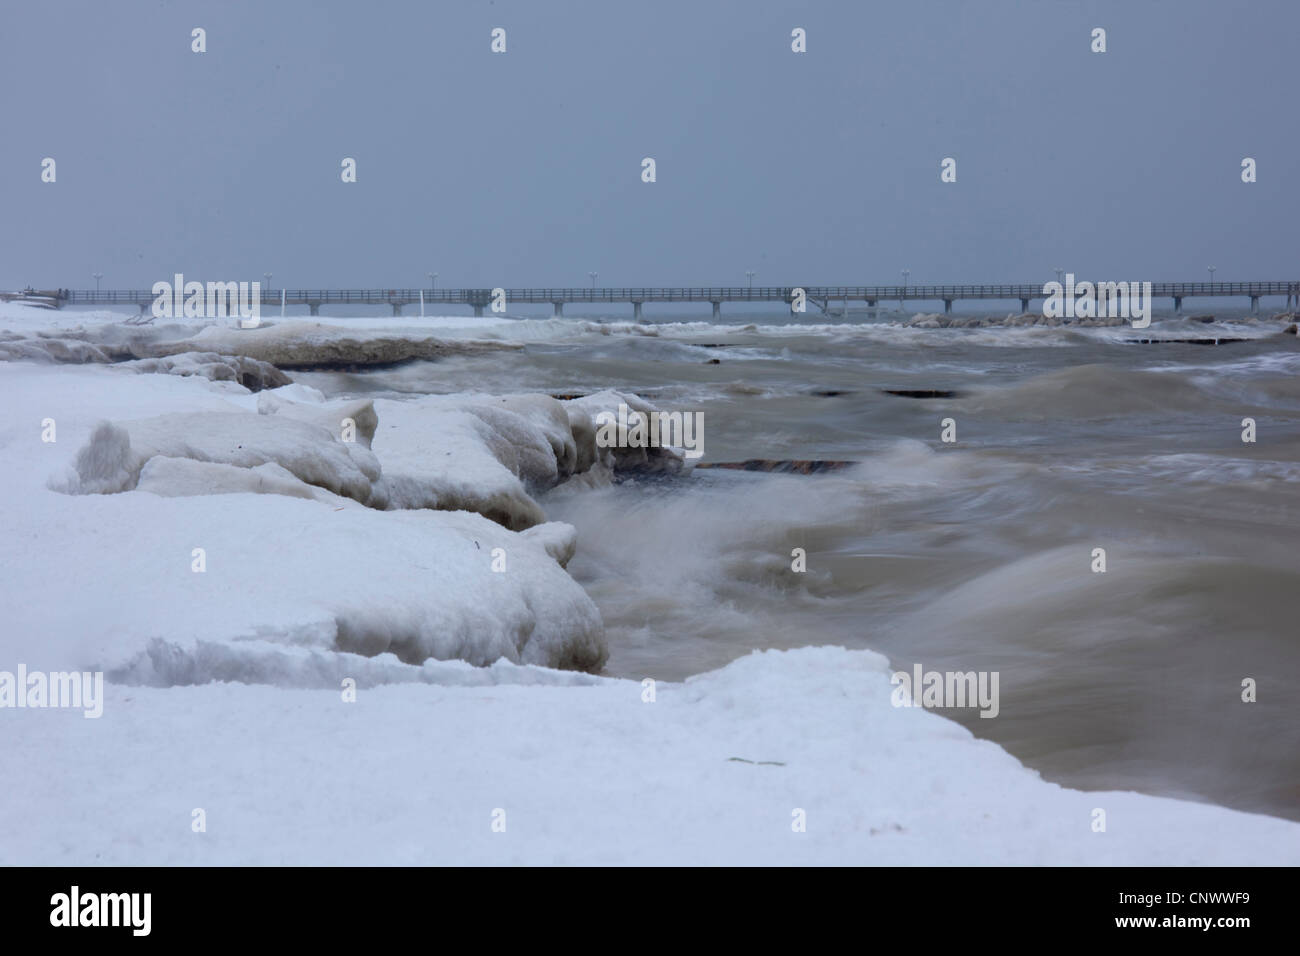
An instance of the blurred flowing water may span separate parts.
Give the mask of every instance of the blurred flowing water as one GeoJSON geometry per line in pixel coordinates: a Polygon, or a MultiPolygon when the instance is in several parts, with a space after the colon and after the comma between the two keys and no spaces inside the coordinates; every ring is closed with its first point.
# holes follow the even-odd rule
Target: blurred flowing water
{"type": "Polygon", "coordinates": [[[1230,345],[1134,344],[1130,328],[910,328],[897,321],[791,319],[761,315],[636,324],[620,319],[526,319],[474,335],[526,342],[526,348],[370,372],[296,374],[330,395],[406,395],[458,391],[584,393],[608,387],[635,392],[665,408],[704,412],[704,463],[773,458],[851,460],[852,468],[812,475],[698,469],[688,476],[543,496],[547,515],[579,528],[579,551],[569,568],[597,602],[608,628],[611,675],[680,679],[721,665],[756,648],[830,644],[881,651],[900,669],[999,671],[1000,714],[983,720],[975,709],[942,711],[1062,785],[1091,789],[1137,789],[1300,819],[1300,651],[1296,627],[1300,572],[1300,343],[1278,321],[1223,314],[1209,325],[1163,316],[1141,336],[1250,338],[1230,345]],[[952,390],[953,398],[906,398],[885,391],[952,390]],[[790,570],[795,547],[807,551],[807,573],[790,570]],[[1240,700],[1246,678],[1258,682],[1258,703],[1240,700]],[[941,420],[955,422],[956,443],[940,442],[941,420]],[[1242,443],[1243,418],[1256,421],[1257,442],[1242,443]],[[1095,548],[1105,548],[1107,572],[1092,572],[1095,548]]]}

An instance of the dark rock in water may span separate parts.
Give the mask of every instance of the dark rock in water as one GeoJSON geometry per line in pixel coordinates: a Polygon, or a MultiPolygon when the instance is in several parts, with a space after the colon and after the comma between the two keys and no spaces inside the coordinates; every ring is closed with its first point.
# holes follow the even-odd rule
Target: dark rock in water
{"type": "Polygon", "coordinates": [[[715,358],[708,360],[703,364],[717,365],[721,364],[720,363],[720,359],[715,358]]]}
{"type": "Polygon", "coordinates": [[[1215,316],[1211,314],[1200,314],[1188,316],[1188,321],[1191,321],[1203,323],[1209,323],[1215,321],[1215,316]]]}
{"type": "Polygon", "coordinates": [[[1293,323],[1283,330],[1283,334],[1300,334],[1297,331],[1297,324],[1293,323]]]}
{"type": "Polygon", "coordinates": [[[838,390],[816,390],[811,393],[812,395],[822,397],[837,397],[854,394],[852,391],[838,390]]]}
{"type": "Polygon", "coordinates": [[[570,401],[585,397],[585,393],[554,393],[549,397],[562,401],[570,401]]]}
{"type": "Polygon", "coordinates": [[[921,399],[947,399],[957,397],[957,392],[953,390],[923,389],[882,389],[881,393],[901,397],[921,399]]]}
{"type": "Polygon", "coordinates": [[[234,357],[238,383],[252,392],[280,387],[292,383],[292,379],[270,363],[263,363],[241,357],[234,357]]]}
{"type": "Polygon", "coordinates": [[[851,461],[816,460],[786,460],[752,459],[739,462],[721,462],[696,464],[696,468],[712,468],[779,473],[813,474],[823,472],[840,470],[858,463],[851,461]]]}
{"type": "Polygon", "coordinates": [[[715,348],[732,347],[730,343],[689,343],[698,347],[709,348],[715,348]]]}

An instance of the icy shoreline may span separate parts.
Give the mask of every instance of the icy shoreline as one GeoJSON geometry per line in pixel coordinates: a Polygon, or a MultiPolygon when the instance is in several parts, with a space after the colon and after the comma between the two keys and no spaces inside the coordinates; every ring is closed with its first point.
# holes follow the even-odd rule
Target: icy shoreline
{"type": "MultiPolygon", "coordinates": [[[[563,569],[575,546],[573,527],[548,522],[528,492],[595,468],[620,469],[616,455],[575,445],[561,404],[543,395],[514,400],[514,412],[476,398],[410,404],[400,416],[393,402],[377,420],[370,402],[294,403],[269,391],[255,397],[236,384],[162,375],[135,375],[110,367],[9,365],[0,372],[0,397],[15,414],[5,435],[7,500],[21,503],[9,521],[13,594],[24,596],[12,619],[17,633],[48,635],[29,649],[63,665],[148,674],[147,683],[167,682],[171,670],[192,682],[198,643],[239,643],[248,658],[247,680],[257,680],[256,650],[262,642],[367,655],[392,653],[406,663],[455,658],[482,665],[502,657],[518,663],[598,670],[607,656],[599,614],[583,590],[563,569]],[[339,440],[324,422],[356,429],[355,441],[339,440]]],[[[580,410],[578,434],[594,431],[580,410]]]]}
{"type": "Polygon", "coordinates": [[[540,676],[582,677],[503,665],[486,671],[440,664],[447,683],[362,689],[351,704],[339,693],[226,683],[160,690],[109,685],[104,717],[94,722],[70,712],[11,711],[8,784],[0,808],[6,834],[0,857],[5,864],[664,865],[1293,865],[1300,860],[1300,824],[1206,805],[1123,792],[1080,792],[1044,782],[995,745],[930,712],[890,707],[887,663],[875,653],[810,648],[755,654],[681,684],[660,683],[650,704],[640,682],[585,678],[586,686],[546,686],[540,676]],[[1106,832],[1092,830],[1098,809],[1106,812],[1106,832]],[[455,686],[468,671],[483,678],[471,686],[455,686]],[[195,810],[202,811],[204,832],[194,832],[195,810]]]}
{"type": "MultiPolygon", "coordinates": [[[[7,436],[9,500],[25,502],[14,517],[10,542],[40,541],[14,558],[25,570],[11,585],[29,598],[16,615],[16,627],[50,636],[37,648],[58,666],[93,667],[143,684],[200,683],[218,658],[222,679],[283,681],[287,648],[307,648],[323,658],[346,651],[372,658],[389,653],[406,665],[453,658],[484,666],[498,660],[598,672],[608,657],[600,615],[582,588],[563,570],[576,546],[573,527],[549,522],[532,496],[574,477],[606,482],[617,472],[678,467],[673,451],[597,447],[594,416],[623,402],[648,410],[638,398],[610,392],[564,403],[545,395],[452,395],[405,401],[334,401],[265,365],[250,389],[213,369],[308,351],[362,364],[393,342],[422,357],[437,341],[394,329],[351,331],[300,322],[239,331],[215,326],[151,330],[112,324],[52,331],[24,314],[21,337],[6,331],[0,338],[24,345],[19,360],[1,363],[0,395],[14,414],[7,436]],[[74,352],[33,352],[31,344],[90,342],[128,342],[173,354],[174,360],[81,361],[74,352]],[[219,346],[215,352],[182,352],[167,341],[219,346]],[[71,566],[79,569],[75,601],[63,600],[71,566]]],[[[334,668],[318,662],[294,677],[334,668]]]]}
{"type": "Polygon", "coordinates": [[[641,682],[591,677],[604,659],[604,629],[594,603],[563,568],[578,543],[570,526],[547,521],[530,492],[647,461],[602,457],[587,434],[595,410],[623,396],[613,392],[564,403],[545,396],[437,396],[408,401],[332,402],[297,384],[252,393],[235,381],[159,366],[37,364],[0,361],[7,536],[3,540],[8,623],[0,650],[0,669],[106,669],[109,678],[102,718],[55,710],[2,710],[12,778],[0,803],[0,863],[252,863],[1255,864],[1300,862],[1300,824],[1205,805],[1128,793],[1086,793],[1049,785],[1002,750],[934,713],[892,707],[887,661],[875,652],[814,648],[752,655],[681,684],[659,683],[651,703],[641,682]],[[191,830],[193,810],[204,810],[206,833],[191,830]],[[1107,831],[1093,831],[1094,810],[1106,811],[1107,831]],[[339,438],[344,418],[356,427],[354,442],[339,438]],[[344,701],[343,682],[356,682],[357,701],[344,701]],[[495,810],[505,810],[506,831],[492,830],[495,810]]]}

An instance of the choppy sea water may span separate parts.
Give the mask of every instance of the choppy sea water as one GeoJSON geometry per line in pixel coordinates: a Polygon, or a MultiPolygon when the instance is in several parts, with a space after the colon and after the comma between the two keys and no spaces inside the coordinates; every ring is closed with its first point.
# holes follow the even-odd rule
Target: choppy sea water
{"type": "Polygon", "coordinates": [[[859,463],[844,470],[808,475],[698,469],[688,476],[543,496],[547,515],[579,528],[579,551],[569,567],[603,612],[611,648],[608,674],[677,680],[721,665],[756,648],[833,644],[881,651],[900,669],[998,671],[1000,713],[982,720],[975,709],[943,711],[1060,784],[1087,789],[1138,789],[1300,819],[1300,654],[1296,623],[1300,581],[1300,340],[1278,335],[1282,323],[1222,313],[1209,325],[1160,316],[1141,337],[1248,338],[1228,345],[1136,344],[1130,328],[914,329],[890,321],[804,321],[761,315],[632,324],[625,319],[526,319],[487,334],[526,343],[525,348],[361,373],[295,373],[331,396],[524,391],[570,394],[613,388],[637,393],[668,409],[704,412],[704,463],[757,459],[835,459],[859,463]],[[906,398],[883,390],[950,390],[952,398],[906,398]],[[807,573],[791,572],[793,548],[807,551],[807,573]],[[1254,418],[1258,441],[1242,442],[1243,418],[1254,418]],[[1246,678],[1257,681],[1257,703],[1240,699],[1246,678]],[[941,421],[955,423],[956,443],[940,441],[941,421]],[[1095,548],[1106,549],[1106,573],[1093,572],[1095,548]]]}

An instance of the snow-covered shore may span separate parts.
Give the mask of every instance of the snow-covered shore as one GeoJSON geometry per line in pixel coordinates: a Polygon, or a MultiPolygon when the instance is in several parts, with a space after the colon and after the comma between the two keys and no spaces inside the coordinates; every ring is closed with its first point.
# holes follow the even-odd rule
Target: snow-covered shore
{"type": "MultiPolygon", "coordinates": [[[[254,393],[229,377],[194,374],[192,361],[142,366],[139,360],[54,364],[49,354],[41,364],[22,360],[1,364],[0,398],[11,413],[5,435],[7,501],[23,503],[10,522],[12,559],[23,571],[8,582],[24,598],[12,616],[15,628],[47,635],[38,648],[58,666],[89,666],[154,684],[205,680],[199,660],[224,645],[222,675],[256,681],[263,665],[281,675],[285,648],[394,654],[409,666],[433,657],[487,664],[498,659],[594,671],[607,658],[602,625],[593,603],[563,569],[575,546],[572,526],[549,523],[531,495],[573,477],[647,466],[651,456],[595,446],[594,413],[623,401],[648,409],[636,397],[609,393],[566,404],[544,395],[435,397],[404,402],[330,401],[311,388],[290,384],[254,393]],[[237,642],[239,665],[228,659],[237,642]]],[[[305,343],[328,340],[333,359],[369,355],[374,343],[395,341],[393,330],[343,332],[332,327],[291,325],[253,330],[183,329],[179,341],[226,339],[216,363],[258,354],[299,354],[305,343]]],[[[114,341],[134,333],[122,327],[60,330],[58,341],[114,341]]],[[[423,341],[408,331],[396,337],[423,355],[423,341]]],[[[657,448],[655,465],[670,466],[680,459],[657,448]]],[[[47,341],[29,328],[21,341],[47,341]]]]}
{"type": "Polygon", "coordinates": [[[225,683],[163,689],[113,685],[99,721],[70,712],[7,712],[6,789],[0,800],[0,862],[8,864],[763,864],[911,865],[932,864],[1121,865],[1294,864],[1300,860],[1300,824],[1203,805],[1128,793],[1083,793],[1044,782],[995,745],[932,713],[891,707],[886,661],[875,653],[813,648],[756,654],[681,684],[660,684],[648,704],[641,684],[511,666],[477,670],[450,663],[428,668],[447,684],[394,685],[359,691],[356,703],[344,703],[340,692],[225,683]],[[1091,829],[1096,809],[1106,811],[1106,832],[1091,829]],[[194,810],[202,810],[206,832],[193,832],[194,810]],[[793,829],[801,809],[807,831],[793,829]]]}
{"type": "MultiPolygon", "coordinates": [[[[0,709],[8,785],[0,799],[0,864],[240,863],[1279,864],[1300,862],[1300,824],[1205,805],[1127,793],[1081,793],[1046,783],[999,748],[932,712],[892,707],[888,663],[877,653],[824,648],[756,654],[682,683],[655,686],[593,676],[605,658],[604,630],[595,604],[563,568],[578,542],[570,526],[546,521],[532,491],[642,462],[605,455],[592,444],[591,416],[618,393],[562,403],[545,396],[444,396],[405,401],[330,402],[298,384],[253,393],[233,379],[196,373],[182,350],[180,365],[70,364],[0,361],[6,623],[0,642],[0,671],[105,669],[109,677],[102,717],[86,720],[78,710],[0,709]],[[194,810],[203,810],[206,832],[191,829],[194,810]],[[1095,809],[1106,811],[1106,831],[1094,831],[1095,809]],[[343,683],[357,683],[356,702],[344,700],[343,683]],[[355,442],[341,438],[344,419],[355,425],[355,442]]],[[[233,333],[207,332],[202,352],[229,357],[233,333]]],[[[301,355],[298,343],[271,329],[278,350],[301,355]]]]}
{"type": "MultiPolygon", "coordinates": [[[[13,635],[23,636],[30,666],[140,669],[144,660],[188,673],[199,645],[240,642],[253,680],[257,653],[264,643],[332,652],[340,647],[371,655],[389,650],[408,662],[454,657],[483,665],[499,658],[554,666],[599,667],[604,658],[603,633],[596,608],[560,565],[573,546],[570,526],[537,524],[519,534],[469,511],[381,510],[361,504],[384,489],[377,458],[362,442],[337,442],[323,426],[239,406],[255,398],[233,383],[159,375],[135,375],[113,367],[15,365],[0,366],[0,399],[11,412],[2,439],[6,455],[5,498],[10,507],[5,544],[13,635]],[[40,440],[50,426],[56,441],[40,440]]],[[[499,463],[485,477],[523,492],[520,477],[499,463]]],[[[435,498],[444,490],[419,475],[409,479],[435,498]]]]}

